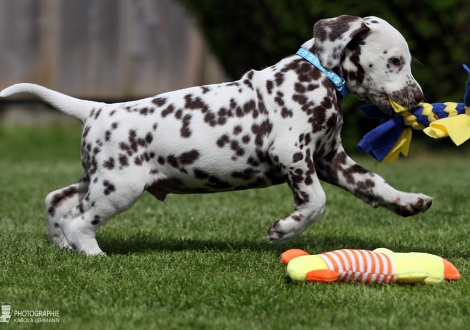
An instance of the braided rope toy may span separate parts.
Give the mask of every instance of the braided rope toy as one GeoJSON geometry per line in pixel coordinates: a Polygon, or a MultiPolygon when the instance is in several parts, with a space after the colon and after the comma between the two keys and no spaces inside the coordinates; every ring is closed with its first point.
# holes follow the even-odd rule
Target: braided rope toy
{"type": "Polygon", "coordinates": [[[360,151],[365,151],[379,162],[383,162],[392,163],[396,161],[400,153],[407,157],[412,135],[412,129],[423,130],[425,134],[436,139],[449,136],[456,145],[460,145],[470,138],[470,70],[466,65],[462,65],[469,74],[469,79],[466,85],[464,97],[464,103],[456,103],[452,102],[440,103],[420,103],[415,109],[409,109],[401,105],[390,99],[391,104],[396,113],[393,117],[386,115],[375,105],[367,105],[360,108],[368,118],[374,118],[381,119],[380,125],[365,135],[357,146],[360,151]]]}

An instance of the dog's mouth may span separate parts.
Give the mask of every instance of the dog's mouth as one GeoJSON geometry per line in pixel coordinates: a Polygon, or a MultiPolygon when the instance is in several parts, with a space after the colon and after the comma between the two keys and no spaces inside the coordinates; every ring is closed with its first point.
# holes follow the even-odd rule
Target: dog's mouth
{"type": "Polygon", "coordinates": [[[381,111],[387,115],[391,116],[391,117],[398,113],[415,108],[419,104],[415,102],[409,103],[411,102],[401,100],[397,100],[393,98],[389,95],[385,93],[367,93],[365,96],[367,100],[371,102],[377,106],[381,111]]]}
{"type": "Polygon", "coordinates": [[[379,93],[369,92],[363,95],[365,99],[369,102],[373,103],[375,105],[384,113],[390,116],[393,116],[395,112],[393,107],[390,101],[391,99],[388,95],[384,93],[379,93]]]}

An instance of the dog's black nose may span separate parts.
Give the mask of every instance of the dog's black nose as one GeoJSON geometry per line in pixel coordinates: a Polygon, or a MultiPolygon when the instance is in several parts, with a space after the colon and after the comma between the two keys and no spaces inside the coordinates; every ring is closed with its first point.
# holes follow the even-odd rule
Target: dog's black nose
{"type": "Polygon", "coordinates": [[[418,92],[418,91],[414,93],[414,98],[416,102],[416,103],[420,103],[424,101],[424,96],[422,92],[418,92]]]}

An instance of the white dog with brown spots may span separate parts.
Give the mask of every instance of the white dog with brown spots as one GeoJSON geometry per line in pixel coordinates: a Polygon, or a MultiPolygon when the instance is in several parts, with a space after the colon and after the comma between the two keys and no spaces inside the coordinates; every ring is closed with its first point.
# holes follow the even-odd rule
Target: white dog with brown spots
{"type": "MultiPolygon", "coordinates": [[[[293,191],[295,206],[294,212],[275,222],[268,232],[269,239],[275,243],[294,239],[319,218],[324,209],[326,197],[320,183],[320,179],[341,187],[375,207],[383,206],[403,216],[411,215],[428,210],[433,200],[422,194],[401,192],[388,185],[380,176],[357,165],[343,150],[340,134],[342,123],[341,95],[327,76],[301,56],[291,55],[272,66],[260,71],[251,70],[238,81],[179,90],[132,102],[109,104],[81,100],[32,84],[17,84],[3,90],[0,96],[5,97],[19,93],[33,94],[63,112],[80,120],[83,125],[81,151],[84,174],[77,183],[50,193],[46,199],[46,213],[49,235],[55,245],[93,255],[102,253],[95,237],[97,229],[109,219],[133,205],[145,190],[163,201],[167,194],[205,193],[265,187],[286,182],[293,191]]],[[[341,16],[316,22],[314,29],[314,38],[301,45],[305,50],[316,55],[325,69],[332,70],[343,78],[351,93],[370,100],[387,113],[393,111],[388,98],[411,108],[423,100],[423,94],[410,69],[411,56],[403,36],[387,22],[375,17],[341,16]]]]}

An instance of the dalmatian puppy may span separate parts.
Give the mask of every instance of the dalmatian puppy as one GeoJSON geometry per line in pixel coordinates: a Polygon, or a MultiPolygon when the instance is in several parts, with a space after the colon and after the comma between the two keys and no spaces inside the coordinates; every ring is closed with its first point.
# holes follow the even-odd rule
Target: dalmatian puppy
{"type": "MultiPolygon", "coordinates": [[[[298,55],[292,55],[261,71],[250,70],[238,81],[179,90],[131,102],[108,104],[76,99],[37,85],[24,83],[11,86],[0,92],[1,98],[22,92],[32,94],[61,111],[78,119],[83,125],[81,152],[84,174],[78,182],[48,194],[45,201],[48,232],[51,240],[55,245],[93,255],[102,253],[95,237],[97,229],[113,216],[130,208],[146,190],[162,202],[169,193],[180,194],[207,193],[265,187],[286,182],[293,191],[295,209],[291,214],[276,221],[268,231],[268,239],[273,242],[285,242],[297,237],[323,213],[326,197],[320,179],[343,188],[374,207],[382,206],[406,217],[427,210],[433,199],[425,195],[398,191],[386,183],[384,179],[355,163],[343,150],[340,134],[342,123],[342,98],[326,75],[298,55]]],[[[384,20],[374,17],[342,16],[318,21],[314,27],[314,38],[301,45],[317,55],[324,67],[333,70],[344,78],[351,92],[378,105],[383,112],[391,113],[390,98],[411,108],[423,100],[423,93],[410,71],[411,56],[406,42],[400,33],[384,20]]]]}

